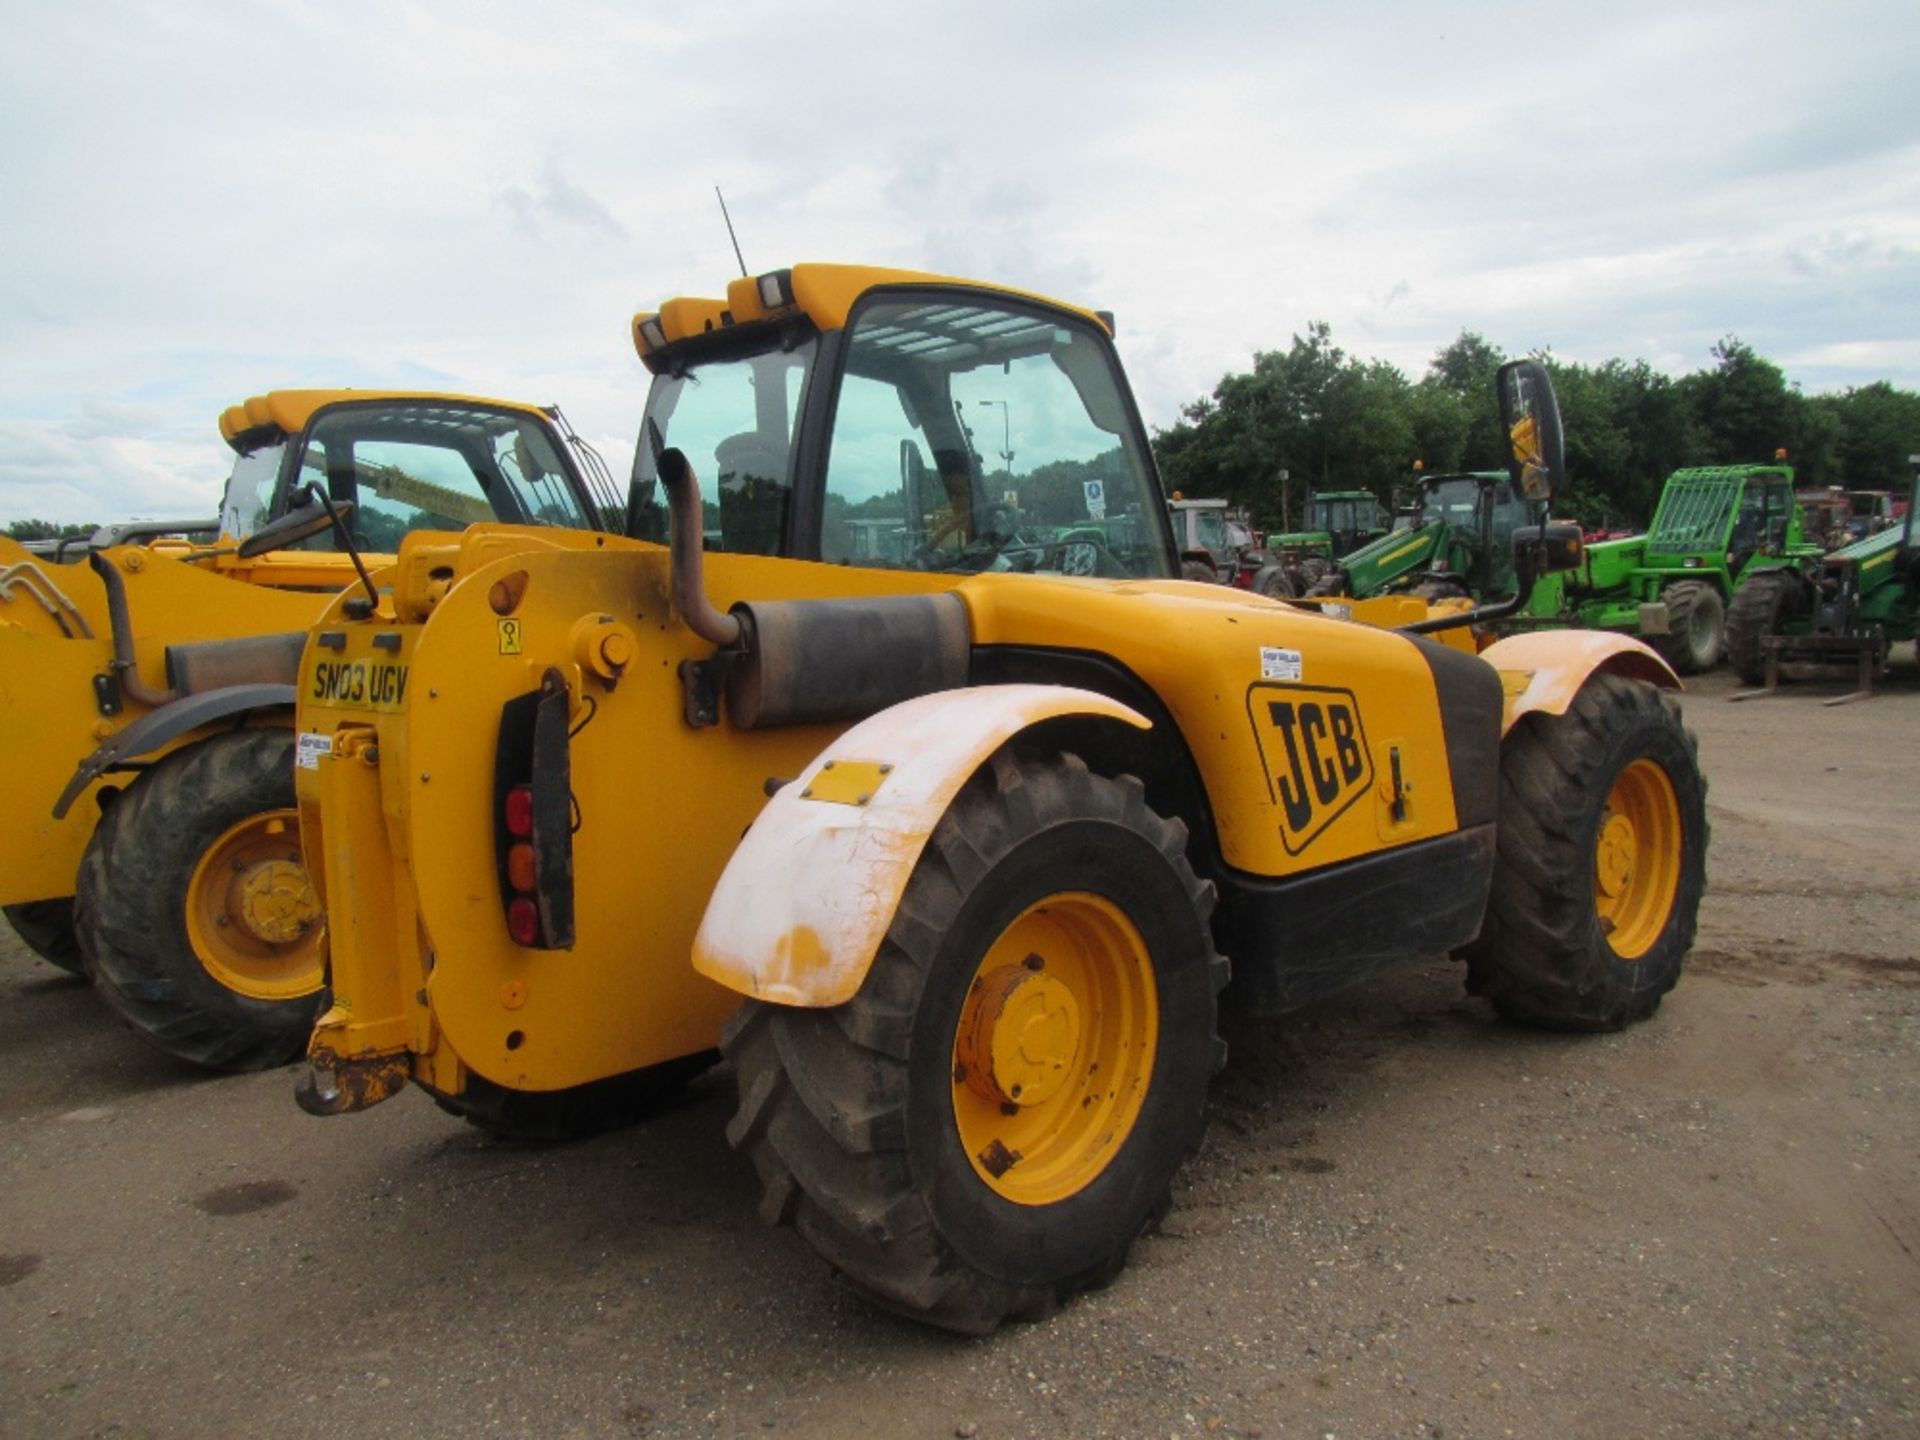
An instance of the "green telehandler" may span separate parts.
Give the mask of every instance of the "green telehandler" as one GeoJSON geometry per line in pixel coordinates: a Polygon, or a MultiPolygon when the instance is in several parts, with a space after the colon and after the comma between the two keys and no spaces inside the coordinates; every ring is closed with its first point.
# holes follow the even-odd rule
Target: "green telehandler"
{"type": "Polygon", "coordinates": [[[1720,663],[1728,643],[1728,607],[1741,581],[1753,565],[1776,565],[1819,554],[1819,546],[1805,543],[1790,467],[1777,463],[1680,469],[1669,476],[1647,534],[1587,545],[1581,566],[1562,575],[1543,576],[1520,623],[1542,628],[1565,625],[1638,634],[1681,674],[1704,672],[1720,663]]]}
{"type": "Polygon", "coordinates": [[[1851,663],[1858,667],[1857,690],[1823,703],[1836,704],[1869,697],[1874,677],[1884,671],[1891,645],[1920,637],[1920,455],[1909,457],[1912,467],[1905,516],[1898,524],[1824,555],[1798,556],[1751,566],[1738,588],[1728,615],[1728,657],[1742,680],[1766,688],[1734,697],[1745,698],[1776,689],[1782,662],[1851,663]]]}
{"type": "Polygon", "coordinates": [[[1343,596],[1356,599],[1403,591],[1430,601],[1504,595],[1516,590],[1511,538],[1517,529],[1544,522],[1544,507],[1517,494],[1505,472],[1470,472],[1420,477],[1419,508],[1409,528],[1393,530],[1335,561],[1325,575],[1307,591],[1309,597],[1343,596]]]}

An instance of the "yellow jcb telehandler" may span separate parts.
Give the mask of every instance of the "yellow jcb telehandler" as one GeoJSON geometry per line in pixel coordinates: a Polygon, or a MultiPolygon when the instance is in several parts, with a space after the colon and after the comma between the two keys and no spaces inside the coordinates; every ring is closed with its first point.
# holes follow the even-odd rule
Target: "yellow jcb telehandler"
{"type": "Polygon", "coordinates": [[[360,585],[351,556],[333,535],[329,504],[357,549],[392,552],[407,529],[456,527],[481,519],[594,528],[619,500],[603,465],[555,412],[511,402],[399,391],[276,391],[228,409],[219,427],[237,456],[217,520],[108,526],[67,563],[0,541],[0,762],[10,822],[0,833],[0,900],[13,927],[45,959],[93,978],[100,994],[144,1037],[177,1058],[213,1068],[244,1069],[282,1063],[300,1054],[322,999],[322,923],[301,857],[293,795],[292,687],[307,628],[344,585],[360,585]]]}
{"type": "MultiPolygon", "coordinates": [[[[633,1112],[725,1050],[739,1089],[729,1137],[758,1168],[767,1218],[791,1224],[862,1291],[886,1306],[962,1332],[1036,1314],[1115,1275],[1201,1136],[1221,997],[1265,1010],[1297,1005],[1415,956],[1462,955],[1471,987],[1515,1019],[1574,1029],[1611,1029],[1648,1016],[1675,982],[1692,939],[1708,840],[1702,782],[1666,665],[1636,641],[1608,634],[1529,634],[1474,652],[1470,607],[1386,630],[1183,579],[1147,441],[1102,314],[988,284],[908,272],[803,264],[636,316],[634,341],[654,377],[628,501],[629,535],[590,543],[485,526],[461,536],[409,535],[377,610],[337,601],[308,637],[297,712],[301,827],[328,912],[332,1003],[316,1025],[299,1101],[318,1114],[366,1108],[411,1082],[484,1127],[519,1133],[577,1133],[633,1112]],[[1010,438],[993,452],[980,426],[1004,420],[1010,438]]],[[[1547,499],[1561,474],[1559,422],[1544,369],[1519,361],[1500,376],[1516,485],[1547,499]]],[[[1572,558],[1577,538],[1549,525],[1515,538],[1522,581],[1572,558]]]]}

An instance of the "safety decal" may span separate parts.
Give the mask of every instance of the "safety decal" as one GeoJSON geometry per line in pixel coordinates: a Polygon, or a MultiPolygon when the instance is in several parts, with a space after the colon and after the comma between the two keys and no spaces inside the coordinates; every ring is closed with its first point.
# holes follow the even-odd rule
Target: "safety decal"
{"type": "Polygon", "coordinates": [[[296,763],[298,768],[317,769],[321,759],[330,755],[333,741],[330,734],[303,731],[298,734],[296,744],[296,763]]]}
{"type": "Polygon", "coordinates": [[[1372,761],[1357,700],[1349,689],[1258,682],[1248,689],[1248,706],[1256,742],[1265,763],[1271,797],[1280,815],[1280,838],[1289,855],[1300,855],[1325,832],[1332,822],[1369,791],[1373,778],[1372,761]]]}
{"type": "Polygon", "coordinates": [[[522,621],[518,618],[501,618],[497,621],[498,629],[498,653],[505,656],[518,655],[522,653],[522,621]]]}
{"type": "Polygon", "coordinates": [[[1261,650],[1261,675],[1264,680],[1297,682],[1304,678],[1301,651],[1277,647],[1263,646],[1261,650]]]}

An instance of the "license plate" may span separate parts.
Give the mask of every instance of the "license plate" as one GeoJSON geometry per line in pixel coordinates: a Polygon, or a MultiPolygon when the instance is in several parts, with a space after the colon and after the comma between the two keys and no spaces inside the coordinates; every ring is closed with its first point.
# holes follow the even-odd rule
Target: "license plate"
{"type": "Polygon", "coordinates": [[[408,683],[409,665],[404,661],[369,658],[325,660],[316,661],[309,675],[303,699],[307,704],[325,708],[393,712],[402,708],[408,683]]]}

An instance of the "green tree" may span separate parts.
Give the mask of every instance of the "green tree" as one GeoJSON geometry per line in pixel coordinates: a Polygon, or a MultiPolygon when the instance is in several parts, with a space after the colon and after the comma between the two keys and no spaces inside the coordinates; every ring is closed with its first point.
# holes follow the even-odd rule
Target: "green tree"
{"type": "Polygon", "coordinates": [[[54,540],[90,536],[99,526],[92,524],[66,524],[31,518],[7,523],[7,534],[9,538],[20,541],[54,540]]]}

